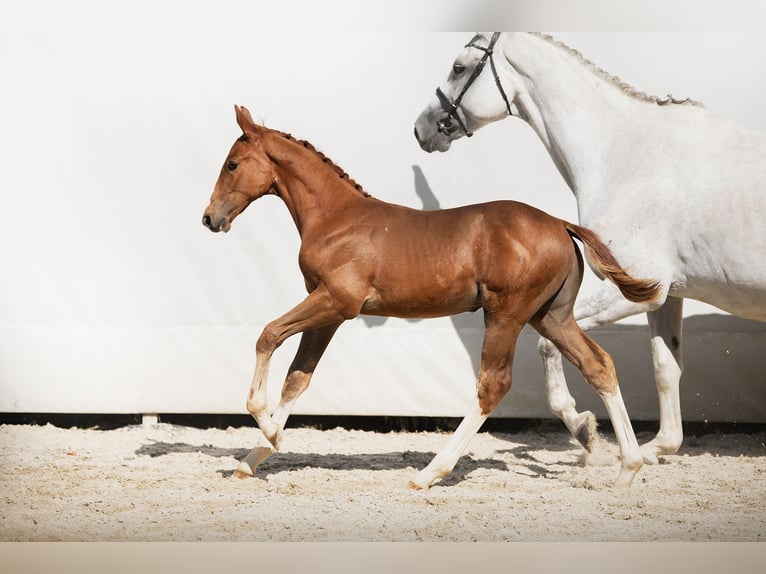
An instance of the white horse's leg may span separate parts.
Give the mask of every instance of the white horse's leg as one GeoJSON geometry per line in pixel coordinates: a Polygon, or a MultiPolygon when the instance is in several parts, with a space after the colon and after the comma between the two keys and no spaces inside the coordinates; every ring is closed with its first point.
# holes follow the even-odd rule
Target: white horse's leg
{"type": "Polygon", "coordinates": [[[646,463],[656,464],[658,455],[677,453],[683,439],[683,434],[679,390],[679,385],[683,367],[682,344],[683,298],[668,297],[664,305],[648,314],[655,379],[659,398],[660,429],[655,438],[641,447],[646,463]]]}
{"type": "MultiPolygon", "coordinates": [[[[579,413],[576,409],[575,399],[571,395],[566,383],[561,355],[555,345],[545,338],[541,338],[537,347],[542,357],[549,409],[563,421],[572,435],[590,452],[596,438],[596,419],[592,412],[586,411],[579,413]]],[[[612,323],[624,318],[649,311],[661,304],[661,300],[645,303],[634,303],[624,298],[617,287],[605,281],[597,290],[585,298],[576,302],[574,311],[578,324],[584,331],[612,323]]]]}
{"type": "Polygon", "coordinates": [[[409,482],[409,487],[417,490],[426,489],[442,478],[450,473],[474,436],[488,417],[477,404],[463,420],[458,427],[432,461],[409,482]]]}

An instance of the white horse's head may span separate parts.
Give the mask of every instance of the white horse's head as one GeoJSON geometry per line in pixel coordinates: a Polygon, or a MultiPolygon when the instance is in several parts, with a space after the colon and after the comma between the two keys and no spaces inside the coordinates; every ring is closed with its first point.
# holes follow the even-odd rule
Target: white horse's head
{"type": "Polygon", "coordinates": [[[512,69],[502,53],[503,34],[498,33],[478,33],[465,47],[456,58],[445,83],[437,88],[435,97],[417,118],[415,125],[415,135],[424,151],[448,151],[452,141],[465,135],[469,137],[483,126],[512,114],[512,105],[518,93],[518,75],[512,69]]]}

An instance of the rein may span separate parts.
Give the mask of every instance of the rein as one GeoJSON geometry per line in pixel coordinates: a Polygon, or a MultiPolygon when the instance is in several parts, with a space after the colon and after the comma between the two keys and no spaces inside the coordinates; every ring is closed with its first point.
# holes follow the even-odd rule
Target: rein
{"type": "Polygon", "coordinates": [[[510,103],[501,83],[494,61],[493,54],[494,47],[500,35],[500,32],[494,32],[487,47],[480,46],[471,42],[464,46],[475,48],[484,52],[480,60],[475,67],[460,93],[454,100],[450,100],[438,86],[435,91],[444,112],[448,115],[437,121],[437,128],[439,132],[449,136],[454,127],[453,120],[456,120],[460,128],[468,138],[474,134],[469,131],[459,113],[460,102],[469,88],[481,73],[488,59],[489,59],[495,82],[508,110],[509,115],[513,116],[510,103]]]}

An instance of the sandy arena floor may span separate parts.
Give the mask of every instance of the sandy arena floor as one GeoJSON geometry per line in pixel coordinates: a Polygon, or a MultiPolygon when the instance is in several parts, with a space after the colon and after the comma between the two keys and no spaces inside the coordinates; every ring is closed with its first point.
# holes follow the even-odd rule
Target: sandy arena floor
{"type": "MultiPolygon", "coordinates": [[[[715,432],[687,437],[680,453],[641,470],[629,494],[621,496],[609,487],[617,472],[616,447],[611,447],[611,462],[605,466],[584,465],[582,452],[562,430],[528,430],[510,434],[479,432],[452,475],[423,493],[405,488],[415,471],[425,466],[447,438],[439,432],[373,432],[354,430],[287,429],[282,451],[264,463],[256,479],[231,479],[232,470],[254,443],[255,427],[202,429],[161,423],[152,429],[138,425],[108,430],[13,424],[0,426],[0,541],[761,541],[766,539],[766,430],[750,434],[715,432]]],[[[651,436],[643,432],[638,438],[642,443],[651,436]]]]}

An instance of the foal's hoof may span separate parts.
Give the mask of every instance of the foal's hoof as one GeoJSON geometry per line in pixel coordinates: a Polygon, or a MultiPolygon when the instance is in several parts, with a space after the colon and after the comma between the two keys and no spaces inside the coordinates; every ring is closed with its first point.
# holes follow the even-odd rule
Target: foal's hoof
{"type": "Polygon", "coordinates": [[[253,477],[254,475],[253,471],[247,463],[243,461],[239,464],[237,468],[232,475],[232,479],[243,479],[253,477]]]}
{"type": "Polygon", "coordinates": [[[428,488],[426,485],[426,487],[419,485],[412,480],[410,480],[408,484],[408,489],[418,491],[424,490],[428,488]]]}

